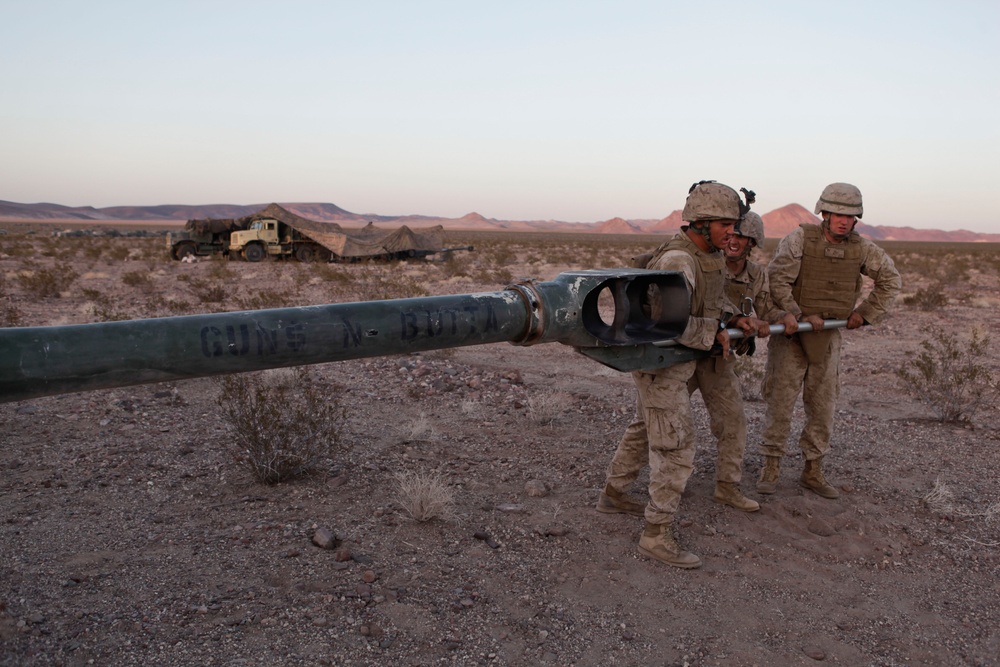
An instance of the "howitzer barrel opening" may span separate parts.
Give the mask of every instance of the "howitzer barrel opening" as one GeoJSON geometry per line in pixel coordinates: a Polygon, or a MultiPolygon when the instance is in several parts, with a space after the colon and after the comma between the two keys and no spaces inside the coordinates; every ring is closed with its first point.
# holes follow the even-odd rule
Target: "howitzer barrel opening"
{"type": "Polygon", "coordinates": [[[677,337],[686,326],[689,312],[689,296],[682,274],[660,274],[610,277],[588,293],[583,301],[581,317],[585,329],[601,342],[613,345],[629,345],[677,337]]]}

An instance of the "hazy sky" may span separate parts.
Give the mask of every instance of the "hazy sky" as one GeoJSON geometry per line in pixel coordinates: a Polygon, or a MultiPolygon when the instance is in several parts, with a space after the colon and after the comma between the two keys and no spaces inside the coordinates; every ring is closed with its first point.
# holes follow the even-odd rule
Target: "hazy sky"
{"type": "Polygon", "coordinates": [[[553,2],[385,1],[181,2],[0,0],[0,199],[85,206],[329,201],[356,213],[458,216],[474,211],[491,218],[599,221],[613,217],[660,218],[681,207],[690,183],[707,178],[756,190],[761,213],[797,201],[811,210],[824,184],[849,181],[863,189],[867,223],[1000,232],[996,191],[1000,185],[1000,1],[732,2],[553,2]]]}

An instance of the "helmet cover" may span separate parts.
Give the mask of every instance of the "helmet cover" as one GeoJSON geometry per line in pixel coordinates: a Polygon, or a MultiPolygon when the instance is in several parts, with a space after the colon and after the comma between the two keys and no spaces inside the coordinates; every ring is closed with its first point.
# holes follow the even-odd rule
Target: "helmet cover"
{"type": "Polygon", "coordinates": [[[862,194],[856,186],[850,184],[837,182],[825,187],[817,203],[815,209],[815,214],[820,215],[823,211],[842,215],[851,215],[861,218],[863,213],[862,194]]]}

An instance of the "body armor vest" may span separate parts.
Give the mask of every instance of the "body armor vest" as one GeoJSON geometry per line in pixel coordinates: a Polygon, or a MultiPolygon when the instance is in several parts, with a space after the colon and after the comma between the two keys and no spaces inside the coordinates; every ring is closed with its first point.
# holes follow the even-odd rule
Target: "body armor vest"
{"type": "Polygon", "coordinates": [[[725,300],[725,258],[720,252],[710,254],[703,251],[682,232],[666,243],[661,245],[650,264],[655,263],[663,253],[673,250],[681,250],[695,258],[699,276],[691,297],[691,315],[695,317],[719,319],[723,316],[725,300]]]}
{"type": "Polygon", "coordinates": [[[828,243],[820,226],[813,224],[801,224],[804,234],[803,252],[800,270],[792,289],[793,297],[804,315],[818,315],[825,319],[846,319],[853,311],[861,290],[862,283],[861,268],[863,256],[862,238],[853,231],[845,242],[837,244],[828,243]]]}
{"type": "MultiPolygon", "coordinates": [[[[742,314],[742,306],[744,299],[748,298],[752,301],[756,300],[756,295],[753,291],[753,286],[758,283],[760,275],[763,271],[763,267],[748,260],[745,265],[745,271],[749,282],[742,282],[734,279],[732,280],[727,279],[725,286],[725,293],[731,303],[736,306],[737,310],[742,314]]],[[[758,317],[762,314],[758,313],[758,317]]]]}

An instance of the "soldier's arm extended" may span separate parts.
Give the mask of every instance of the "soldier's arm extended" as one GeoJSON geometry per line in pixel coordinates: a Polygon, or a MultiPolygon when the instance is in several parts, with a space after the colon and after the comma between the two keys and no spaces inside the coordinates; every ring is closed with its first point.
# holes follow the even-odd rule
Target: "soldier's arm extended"
{"type": "Polygon", "coordinates": [[[794,283],[798,276],[801,265],[803,250],[803,231],[799,228],[790,233],[780,241],[774,257],[769,264],[767,272],[771,296],[777,308],[789,312],[797,319],[802,316],[802,312],[792,295],[794,283]]]}
{"type": "MultiPolygon", "coordinates": [[[[797,320],[795,315],[777,306],[771,294],[767,272],[761,268],[751,287],[754,295],[754,308],[758,318],[769,324],[784,324],[786,328],[785,333],[794,333],[797,329],[797,320]]],[[[758,333],[761,337],[766,337],[767,333],[758,333]]]]}
{"type": "Polygon", "coordinates": [[[867,323],[874,324],[881,320],[886,314],[901,290],[901,277],[892,260],[881,247],[869,241],[864,244],[866,252],[862,263],[861,272],[874,280],[874,285],[872,291],[855,310],[867,323]]]}

